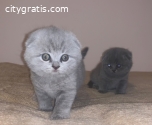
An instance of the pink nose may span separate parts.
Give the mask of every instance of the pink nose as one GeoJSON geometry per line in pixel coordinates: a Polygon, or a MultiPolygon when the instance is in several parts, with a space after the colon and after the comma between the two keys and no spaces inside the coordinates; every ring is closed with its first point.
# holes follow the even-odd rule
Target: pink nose
{"type": "Polygon", "coordinates": [[[61,66],[51,66],[56,70],[61,66]]]}

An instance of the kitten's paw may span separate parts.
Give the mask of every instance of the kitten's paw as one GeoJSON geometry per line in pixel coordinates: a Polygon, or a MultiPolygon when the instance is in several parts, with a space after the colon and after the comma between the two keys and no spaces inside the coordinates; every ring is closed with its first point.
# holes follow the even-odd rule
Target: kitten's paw
{"type": "Polygon", "coordinates": [[[64,119],[68,119],[69,117],[69,115],[65,115],[57,114],[52,114],[51,119],[52,120],[57,120],[64,119]]]}
{"type": "Polygon", "coordinates": [[[121,81],[120,82],[118,88],[116,90],[116,94],[125,94],[127,89],[127,81],[123,80],[121,81]]]}
{"type": "Polygon", "coordinates": [[[45,108],[47,107],[39,107],[40,112],[41,111],[45,111],[48,112],[53,111],[53,107],[45,108]]]}
{"type": "Polygon", "coordinates": [[[98,90],[99,93],[107,93],[109,91],[105,90],[98,90]]]}
{"type": "Polygon", "coordinates": [[[92,88],[94,83],[90,80],[88,84],[88,87],[91,88],[92,88]]]}
{"type": "Polygon", "coordinates": [[[100,86],[93,84],[93,88],[97,89],[98,90],[100,88],[98,87],[100,86]]]}

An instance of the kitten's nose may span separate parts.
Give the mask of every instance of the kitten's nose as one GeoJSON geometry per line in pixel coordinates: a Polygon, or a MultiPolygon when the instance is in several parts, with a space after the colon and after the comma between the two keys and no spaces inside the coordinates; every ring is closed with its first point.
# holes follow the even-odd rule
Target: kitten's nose
{"type": "Polygon", "coordinates": [[[115,73],[116,71],[116,69],[111,70],[115,73]]]}
{"type": "Polygon", "coordinates": [[[56,70],[61,66],[51,66],[56,70]]]}
{"type": "Polygon", "coordinates": [[[60,67],[59,62],[55,61],[52,63],[52,67],[56,70],[60,67]]]}

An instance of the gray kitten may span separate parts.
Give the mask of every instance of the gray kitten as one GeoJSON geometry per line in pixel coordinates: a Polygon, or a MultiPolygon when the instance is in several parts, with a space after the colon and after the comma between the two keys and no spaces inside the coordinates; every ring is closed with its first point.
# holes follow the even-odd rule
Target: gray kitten
{"type": "Polygon", "coordinates": [[[63,30],[53,26],[49,26],[51,27],[42,28],[35,31],[30,34],[26,42],[26,49],[24,54],[24,58],[31,72],[31,79],[34,87],[40,110],[49,111],[53,111],[52,116],[51,114],[51,119],[60,119],[69,118],[71,108],[74,100],[77,93],[77,91],[83,83],[84,81],[85,69],[83,61],[83,59],[89,49],[87,47],[85,48],[81,51],[81,45],[78,40],[73,33],[63,30]],[[55,102],[54,106],[52,103],[53,99],[55,102]]]}
{"type": "Polygon", "coordinates": [[[104,93],[108,92],[110,90],[116,90],[116,94],[122,94],[126,93],[126,91],[128,80],[128,75],[132,66],[132,53],[128,50],[123,48],[119,48],[115,47],[117,48],[111,48],[105,51],[103,54],[101,61],[93,71],[92,70],[90,81],[88,84],[88,85],[91,89],[93,87],[97,89],[98,89],[99,92],[104,93]]]}

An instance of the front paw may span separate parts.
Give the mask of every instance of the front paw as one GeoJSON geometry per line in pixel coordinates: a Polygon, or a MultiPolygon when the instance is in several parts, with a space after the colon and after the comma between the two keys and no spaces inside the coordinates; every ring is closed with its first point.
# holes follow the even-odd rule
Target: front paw
{"type": "Polygon", "coordinates": [[[39,107],[40,112],[41,111],[45,111],[48,112],[53,111],[53,107],[51,106],[49,107],[39,107]]]}
{"type": "Polygon", "coordinates": [[[90,80],[88,84],[88,87],[91,88],[93,87],[94,83],[90,80]]]}
{"type": "Polygon", "coordinates": [[[51,119],[52,120],[57,120],[64,119],[68,119],[69,117],[69,115],[65,114],[64,115],[60,114],[52,114],[51,119]]]}
{"type": "Polygon", "coordinates": [[[116,94],[125,94],[126,93],[127,85],[127,81],[123,80],[121,81],[120,82],[117,89],[116,90],[116,94]]]}

